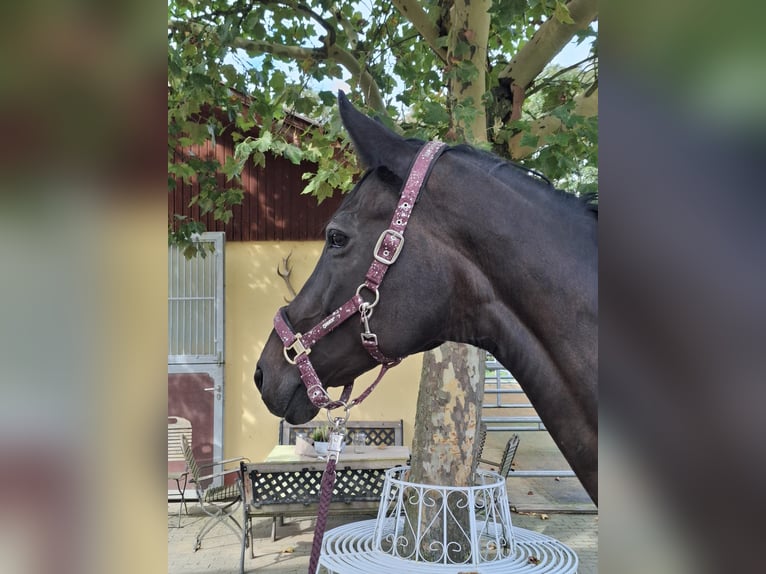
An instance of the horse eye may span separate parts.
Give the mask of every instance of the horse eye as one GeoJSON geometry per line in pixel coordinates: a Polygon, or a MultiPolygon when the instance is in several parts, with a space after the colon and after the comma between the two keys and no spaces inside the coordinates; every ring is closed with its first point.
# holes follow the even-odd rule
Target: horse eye
{"type": "Polygon", "coordinates": [[[348,238],[345,234],[337,230],[329,230],[327,236],[327,242],[330,248],[339,248],[343,247],[347,244],[348,238]]]}

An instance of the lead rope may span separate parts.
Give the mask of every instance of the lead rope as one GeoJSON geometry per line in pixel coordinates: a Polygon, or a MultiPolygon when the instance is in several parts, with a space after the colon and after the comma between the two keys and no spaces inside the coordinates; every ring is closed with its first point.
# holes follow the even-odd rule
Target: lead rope
{"type": "Polygon", "coordinates": [[[345,418],[339,417],[333,419],[333,428],[330,435],[327,463],[321,481],[317,519],[314,533],[308,570],[308,574],[316,574],[329,511],[329,507],[336,477],[336,467],[342,446],[345,442],[346,432],[345,424],[348,418],[349,412],[347,409],[345,418]]]}

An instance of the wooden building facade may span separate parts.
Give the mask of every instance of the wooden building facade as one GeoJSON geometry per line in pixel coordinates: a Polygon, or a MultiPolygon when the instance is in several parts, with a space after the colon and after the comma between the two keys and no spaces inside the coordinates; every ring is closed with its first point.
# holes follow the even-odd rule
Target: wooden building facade
{"type": "MultiPolygon", "coordinates": [[[[200,208],[196,205],[190,206],[190,201],[198,192],[198,184],[194,182],[188,183],[177,177],[174,191],[170,190],[168,196],[168,215],[172,218],[174,214],[184,215],[204,223],[208,231],[224,231],[227,241],[294,241],[321,240],[323,228],[342,200],[340,192],[318,204],[314,196],[300,194],[306,184],[302,177],[304,173],[316,171],[316,165],[308,162],[295,165],[285,158],[266,153],[265,168],[248,161],[241,174],[241,183],[227,182],[224,174],[218,174],[217,179],[222,190],[240,185],[244,192],[243,204],[233,207],[233,217],[227,224],[214,220],[212,212],[200,217],[200,208]]],[[[185,149],[184,153],[193,154],[202,159],[217,159],[222,166],[228,157],[234,156],[234,142],[229,132],[225,132],[213,142],[185,149]]],[[[174,161],[181,161],[181,150],[175,150],[174,161]]]]}

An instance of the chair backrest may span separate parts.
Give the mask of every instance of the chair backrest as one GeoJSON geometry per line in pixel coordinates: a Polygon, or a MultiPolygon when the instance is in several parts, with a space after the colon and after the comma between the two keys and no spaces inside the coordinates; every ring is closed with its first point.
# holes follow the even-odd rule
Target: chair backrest
{"type": "Polygon", "coordinates": [[[487,428],[485,423],[480,421],[479,424],[478,445],[476,449],[478,462],[482,462],[483,451],[485,446],[487,435],[487,428]]]}
{"type": "MultiPolygon", "coordinates": [[[[350,445],[355,431],[361,431],[366,433],[366,444],[376,446],[404,446],[403,439],[403,420],[397,421],[348,421],[346,443],[350,445]]],[[[312,421],[299,425],[292,425],[283,420],[280,421],[279,444],[286,445],[295,444],[296,436],[299,431],[308,434],[316,428],[329,425],[321,421],[312,421]]]]}
{"type": "Polygon", "coordinates": [[[508,477],[512,470],[511,467],[520,442],[520,438],[517,434],[513,434],[507,443],[505,449],[498,471],[499,474],[504,477],[508,477]]]}
{"type": "Polygon", "coordinates": [[[486,464],[497,467],[497,472],[504,477],[508,477],[510,472],[512,472],[512,466],[520,441],[519,434],[513,434],[507,442],[504,449],[502,458],[500,463],[483,458],[483,450],[485,445],[487,433],[486,426],[481,422],[479,441],[480,441],[478,452],[477,462],[486,464]]]}
{"type": "Polygon", "coordinates": [[[191,421],[182,417],[168,416],[168,435],[167,454],[169,462],[185,462],[184,454],[181,437],[186,437],[190,443],[192,440],[192,428],[191,421]]]}
{"type": "Polygon", "coordinates": [[[200,471],[199,466],[194,455],[190,444],[187,440],[186,436],[182,435],[181,439],[183,452],[187,467],[193,478],[193,482],[199,484],[200,471]]]}

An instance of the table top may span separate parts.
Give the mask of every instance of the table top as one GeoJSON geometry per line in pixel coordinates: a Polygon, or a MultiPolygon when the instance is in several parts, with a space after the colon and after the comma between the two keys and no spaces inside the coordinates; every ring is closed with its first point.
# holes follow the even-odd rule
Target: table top
{"type": "MultiPolygon", "coordinates": [[[[402,446],[365,446],[360,453],[355,452],[353,445],[346,445],[340,454],[338,463],[340,467],[345,463],[361,463],[366,462],[383,463],[383,466],[394,466],[398,464],[404,464],[410,456],[409,448],[402,446]]],[[[296,454],[294,445],[276,445],[263,462],[272,463],[321,462],[326,459],[315,456],[305,456],[296,454]]]]}

